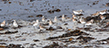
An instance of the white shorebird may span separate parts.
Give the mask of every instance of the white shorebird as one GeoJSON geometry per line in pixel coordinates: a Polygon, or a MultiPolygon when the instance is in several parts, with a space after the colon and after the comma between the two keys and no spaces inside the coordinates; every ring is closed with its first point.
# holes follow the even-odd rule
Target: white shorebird
{"type": "Polygon", "coordinates": [[[49,25],[51,26],[53,24],[51,20],[49,20],[49,25]]]}
{"type": "Polygon", "coordinates": [[[57,18],[56,15],[53,22],[57,22],[57,18]]]}
{"type": "Polygon", "coordinates": [[[104,16],[100,16],[100,17],[103,21],[106,17],[104,16]]]}
{"type": "Polygon", "coordinates": [[[65,21],[65,15],[63,13],[62,17],[62,21],[65,21]]]}
{"type": "Polygon", "coordinates": [[[103,15],[107,13],[107,9],[104,10],[99,12],[99,14],[103,15]]]}
{"type": "Polygon", "coordinates": [[[73,11],[74,14],[77,15],[81,14],[85,11],[81,10],[76,10],[78,11],[73,11]]]}
{"type": "Polygon", "coordinates": [[[74,23],[74,29],[76,29],[78,21],[76,19],[72,18],[72,20],[74,23]]]}
{"type": "Polygon", "coordinates": [[[76,22],[78,21],[74,18],[72,18],[73,23],[74,22],[76,22]]]}
{"type": "Polygon", "coordinates": [[[14,23],[13,21],[13,27],[18,27],[18,25],[15,19],[14,21],[13,19],[14,23]]]}
{"type": "Polygon", "coordinates": [[[45,21],[45,17],[43,15],[42,17],[42,21],[44,22],[45,21]]]}
{"type": "Polygon", "coordinates": [[[92,16],[98,16],[99,14],[99,12],[97,12],[91,15],[92,16]]]}
{"type": "Polygon", "coordinates": [[[5,27],[5,21],[3,21],[0,25],[1,27],[5,27]]]}
{"type": "Polygon", "coordinates": [[[42,30],[45,31],[46,30],[45,27],[44,27],[40,25],[39,26],[39,30],[42,31],[42,30]]]}
{"type": "Polygon", "coordinates": [[[44,26],[43,28],[40,24],[39,27],[40,29],[44,29],[44,26]]]}
{"type": "Polygon", "coordinates": [[[109,10],[107,10],[107,14],[109,14],[109,10]]]}
{"type": "Polygon", "coordinates": [[[43,27],[44,26],[39,25],[39,31],[38,29],[39,32],[47,30],[43,27]]]}
{"type": "Polygon", "coordinates": [[[73,14],[72,14],[72,18],[77,19],[79,18],[75,15],[73,14]]]}
{"type": "Polygon", "coordinates": [[[94,20],[92,19],[85,24],[87,26],[91,26],[93,24],[94,20]]]}
{"type": "Polygon", "coordinates": [[[81,24],[85,24],[86,22],[84,18],[82,18],[84,17],[80,18],[80,22],[81,24]]]}
{"type": "Polygon", "coordinates": [[[35,20],[37,21],[32,25],[35,26],[39,25],[39,20],[35,20]]]}
{"type": "Polygon", "coordinates": [[[101,21],[105,20],[106,17],[104,16],[100,16],[101,20],[100,22],[103,22],[101,21]]]}
{"type": "Polygon", "coordinates": [[[85,19],[83,17],[81,18],[80,19],[80,23],[84,25],[82,26],[85,27],[85,23],[86,23],[85,19]]]}

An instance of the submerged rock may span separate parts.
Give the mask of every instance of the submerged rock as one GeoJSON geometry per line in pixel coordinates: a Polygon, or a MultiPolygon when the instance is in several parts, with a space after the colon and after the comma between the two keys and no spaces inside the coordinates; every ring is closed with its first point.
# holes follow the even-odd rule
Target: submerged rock
{"type": "Polygon", "coordinates": [[[48,13],[54,13],[54,10],[49,10],[48,13]]]}

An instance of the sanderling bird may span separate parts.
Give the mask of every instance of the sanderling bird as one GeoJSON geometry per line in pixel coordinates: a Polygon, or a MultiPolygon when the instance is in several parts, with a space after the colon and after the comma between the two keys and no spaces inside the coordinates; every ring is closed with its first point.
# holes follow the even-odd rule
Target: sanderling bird
{"type": "Polygon", "coordinates": [[[100,15],[99,12],[97,12],[93,14],[90,15],[92,16],[96,16],[100,15]]]}
{"type": "Polygon", "coordinates": [[[74,22],[76,22],[78,21],[74,18],[72,18],[73,23],[74,22]]]}
{"type": "Polygon", "coordinates": [[[99,14],[103,15],[107,13],[107,9],[104,10],[99,12],[99,14]]]}
{"type": "Polygon", "coordinates": [[[39,29],[42,30],[46,30],[45,27],[44,27],[40,25],[39,24],[39,29]]]}
{"type": "Polygon", "coordinates": [[[107,14],[109,14],[109,10],[107,10],[107,14]]]}
{"type": "Polygon", "coordinates": [[[45,21],[45,17],[43,15],[42,17],[42,21],[44,22],[45,21]]]}
{"type": "Polygon", "coordinates": [[[81,10],[76,10],[78,11],[73,11],[74,14],[77,15],[81,14],[85,11],[81,10]]]}
{"type": "Polygon", "coordinates": [[[18,27],[18,25],[15,19],[14,21],[13,19],[14,23],[13,21],[13,27],[18,27]]]}
{"type": "Polygon", "coordinates": [[[100,15],[101,21],[100,21],[101,23],[104,19],[105,20],[106,17],[101,15],[101,17],[100,15]]]}
{"type": "Polygon", "coordinates": [[[100,16],[100,17],[103,21],[106,17],[104,16],[100,16]]]}
{"type": "Polygon", "coordinates": [[[84,17],[80,18],[80,22],[81,24],[85,24],[86,22],[84,18],[82,18],[84,17]]]}
{"type": "Polygon", "coordinates": [[[39,32],[47,30],[44,28],[46,27],[44,27],[40,25],[39,26],[39,32]]]}
{"type": "Polygon", "coordinates": [[[39,27],[40,29],[44,29],[44,26],[43,28],[40,24],[39,27]]]}
{"type": "Polygon", "coordinates": [[[35,20],[37,21],[33,24],[33,26],[37,26],[39,24],[39,20],[35,20]]]}
{"type": "Polygon", "coordinates": [[[109,27],[109,23],[108,21],[104,27],[105,28],[109,27]]]}
{"type": "Polygon", "coordinates": [[[109,22],[107,22],[106,25],[109,25],[109,22]]]}
{"type": "Polygon", "coordinates": [[[74,23],[74,29],[76,29],[78,21],[76,19],[72,18],[72,20],[74,23]]]}
{"type": "Polygon", "coordinates": [[[62,17],[62,21],[65,21],[65,15],[63,13],[62,17]]]}
{"type": "Polygon", "coordinates": [[[81,18],[80,19],[80,23],[84,25],[82,26],[85,27],[85,23],[86,23],[85,19],[83,17],[81,18]]]}
{"type": "Polygon", "coordinates": [[[51,20],[49,20],[49,25],[52,25],[53,24],[51,20]]]}
{"type": "Polygon", "coordinates": [[[5,21],[3,21],[0,25],[2,27],[6,26],[5,25],[5,21]]]}
{"type": "Polygon", "coordinates": [[[72,18],[77,19],[77,16],[73,14],[72,13],[72,18]]]}
{"type": "Polygon", "coordinates": [[[91,26],[92,25],[94,20],[92,19],[85,24],[87,26],[91,26]]]}
{"type": "Polygon", "coordinates": [[[57,22],[57,18],[56,15],[53,22],[57,22]]]}

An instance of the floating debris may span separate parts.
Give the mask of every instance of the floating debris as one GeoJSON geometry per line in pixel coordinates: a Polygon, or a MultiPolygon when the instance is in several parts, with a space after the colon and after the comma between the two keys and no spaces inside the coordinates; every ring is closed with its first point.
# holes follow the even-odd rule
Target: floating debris
{"type": "Polygon", "coordinates": [[[69,38],[69,41],[71,41],[75,38],[69,38]]]}
{"type": "Polygon", "coordinates": [[[37,42],[40,40],[35,39],[32,41],[37,42]]]}
{"type": "Polygon", "coordinates": [[[62,10],[59,9],[55,9],[57,10],[49,10],[48,13],[60,12],[62,10]]]}
{"type": "Polygon", "coordinates": [[[30,0],[30,2],[33,2],[35,0],[30,0]]]}
{"type": "Polygon", "coordinates": [[[33,16],[28,16],[28,18],[31,18],[35,16],[33,16]]]}
{"type": "Polygon", "coordinates": [[[108,4],[107,2],[105,6],[109,7],[109,3],[108,4]]]}
{"type": "Polygon", "coordinates": [[[10,5],[12,2],[9,2],[10,5]]]}
{"type": "Polygon", "coordinates": [[[35,16],[37,17],[42,17],[44,15],[40,14],[38,15],[35,16]]]}
{"type": "Polygon", "coordinates": [[[58,12],[62,11],[59,9],[54,10],[57,12],[58,12]]]}

